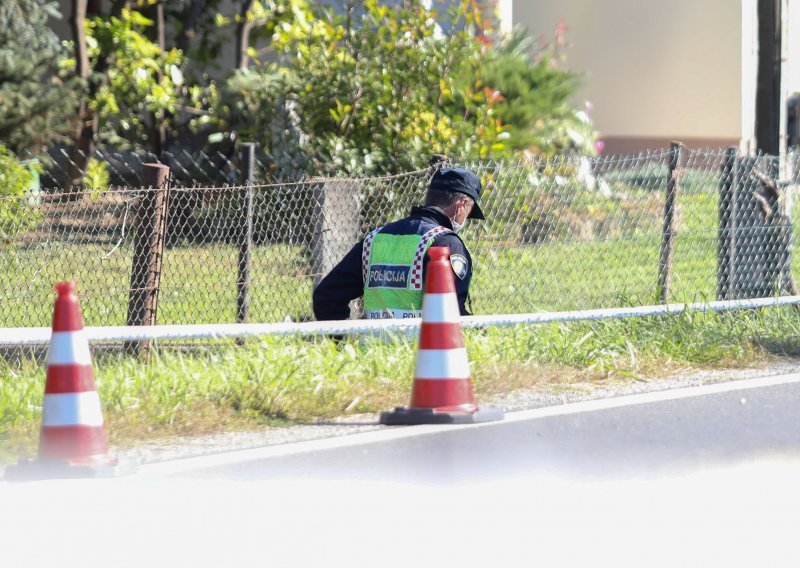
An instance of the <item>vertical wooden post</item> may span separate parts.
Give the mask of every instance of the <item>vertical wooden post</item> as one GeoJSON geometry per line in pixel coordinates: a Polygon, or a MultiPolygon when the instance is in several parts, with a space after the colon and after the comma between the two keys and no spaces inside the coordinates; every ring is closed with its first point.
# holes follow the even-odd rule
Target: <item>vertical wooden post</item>
{"type": "MultiPolygon", "coordinates": [[[[154,163],[145,163],[142,170],[143,192],[137,212],[127,319],[127,326],[155,325],[156,321],[166,228],[170,171],[168,166],[154,163]]],[[[126,345],[126,349],[134,353],[149,349],[149,342],[132,342],[126,345]]]]}
{"type": "Polygon", "coordinates": [[[721,165],[719,191],[718,212],[717,249],[717,300],[728,300],[732,295],[732,287],[735,262],[735,244],[736,234],[733,224],[735,218],[734,181],[735,164],[738,152],[737,147],[728,147],[725,152],[723,161],[721,165]]]}
{"type": "Polygon", "coordinates": [[[241,230],[239,246],[237,284],[237,323],[247,322],[249,318],[249,311],[251,299],[250,292],[252,261],[253,231],[253,185],[255,177],[255,143],[243,143],[239,149],[240,181],[247,186],[245,194],[240,193],[243,202],[240,211],[240,226],[241,230]]]}
{"type": "Polygon", "coordinates": [[[659,302],[665,304],[668,300],[671,277],[675,230],[675,212],[680,185],[680,179],[682,172],[683,145],[678,142],[671,142],[664,213],[664,220],[662,234],[662,240],[660,252],[659,269],[657,289],[659,302]]]}

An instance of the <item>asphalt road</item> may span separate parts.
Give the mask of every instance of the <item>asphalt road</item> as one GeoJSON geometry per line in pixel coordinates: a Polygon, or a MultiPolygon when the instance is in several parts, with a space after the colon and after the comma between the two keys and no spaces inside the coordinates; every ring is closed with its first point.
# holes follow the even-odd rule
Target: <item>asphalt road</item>
{"type": "Polygon", "coordinates": [[[587,481],[661,478],[686,475],[703,469],[751,462],[764,457],[800,458],[800,382],[784,382],[766,387],[730,389],[732,385],[583,404],[512,415],[502,422],[459,429],[437,427],[393,439],[373,435],[361,443],[353,441],[347,446],[286,455],[272,455],[184,472],[185,476],[210,479],[259,480],[295,479],[346,480],[354,479],[450,485],[475,479],[548,475],[562,479],[587,481]],[[686,394],[694,396],[672,398],[686,394]]]}
{"type": "Polygon", "coordinates": [[[467,427],[435,426],[389,428],[351,436],[150,465],[135,475],[115,479],[0,483],[0,564],[11,566],[189,566],[410,566],[681,566],[800,566],[800,546],[796,544],[800,515],[800,374],[776,377],[567,405],[511,414],[502,422],[467,427]]]}

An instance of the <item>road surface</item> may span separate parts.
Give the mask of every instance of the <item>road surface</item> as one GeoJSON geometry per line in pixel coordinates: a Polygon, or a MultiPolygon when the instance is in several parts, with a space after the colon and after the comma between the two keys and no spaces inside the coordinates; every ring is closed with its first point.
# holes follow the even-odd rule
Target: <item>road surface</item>
{"type": "Polygon", "coordinates": [[[771,566],[800,566],[800,488],[800,374],[580,403],[510,414],[502,422],[465,427],[433,426],[388,428],[346,437],[147,465],[139,474],[114,479],[0,483],[0,562],[4,566],[443,566],[771,566]]]}

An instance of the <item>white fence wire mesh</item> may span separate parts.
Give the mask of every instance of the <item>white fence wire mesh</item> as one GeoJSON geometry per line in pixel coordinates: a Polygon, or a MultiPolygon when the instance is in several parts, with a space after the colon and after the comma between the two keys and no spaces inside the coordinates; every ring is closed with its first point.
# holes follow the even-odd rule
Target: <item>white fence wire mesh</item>
{"type": "MultiPolygon", "coordinates": [[[[471,291],[474,314],[522,314],[796,295],[797,261],[793,253],[797,212],[792,206],[798,171],[792,159],[781,165],[775,157],[741,157],[729,150],[690,150],[676,146],[671,149],[597,158],[575,156],[499,162],[459,163],[477,171],[483,179],[485,221],[470,222],[462,233],[476,263],[471,291]]],[[[178,324],[305,321],[311,319],[311,292],[315,283],[368,230],[405,215],[411,206],[422,201],[431,169],[389,177],[284,181],[259,177],[254,184],[191,187],[178,183],[160,189],[126,186],[68,191],[46,188],[25,198],[0,198],[0,303],[0,327],[47,327],[52,316],[53,282],[76,279],[87,326],[119,326],[131,323],[131,314],[142,308],[137,302],[148,302],[153,324],[178,324]]]]}

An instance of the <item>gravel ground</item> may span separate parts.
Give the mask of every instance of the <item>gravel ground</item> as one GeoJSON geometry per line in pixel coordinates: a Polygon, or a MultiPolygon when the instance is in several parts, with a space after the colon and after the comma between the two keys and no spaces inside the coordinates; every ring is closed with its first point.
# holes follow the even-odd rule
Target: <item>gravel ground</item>
{"type": "MultiPolygon", "coordinates": [[[[233,432],[182,439],[178,442],[174,442],[143,445],[136,448],[118,451],[118,455],[137,459],[144,464],[238,450],[347,435],[384,428],[378,424],[378,414],[350,415],[340,419],[283,428],[271,428],[253,432],[233,432]]],[[[551,394],[538,391],[518,391],[488,400],[479,400],[478,404],[490,404],[502,407],[507,412],[525,410],[589,400],[738,380],[784,374],[800,371],[800,358],[779,358],[744,369],[711,370],[671,376],[666,378],[635,381],[613,388],[594,388],[589,385],[563,394],[551,394]]]]}

